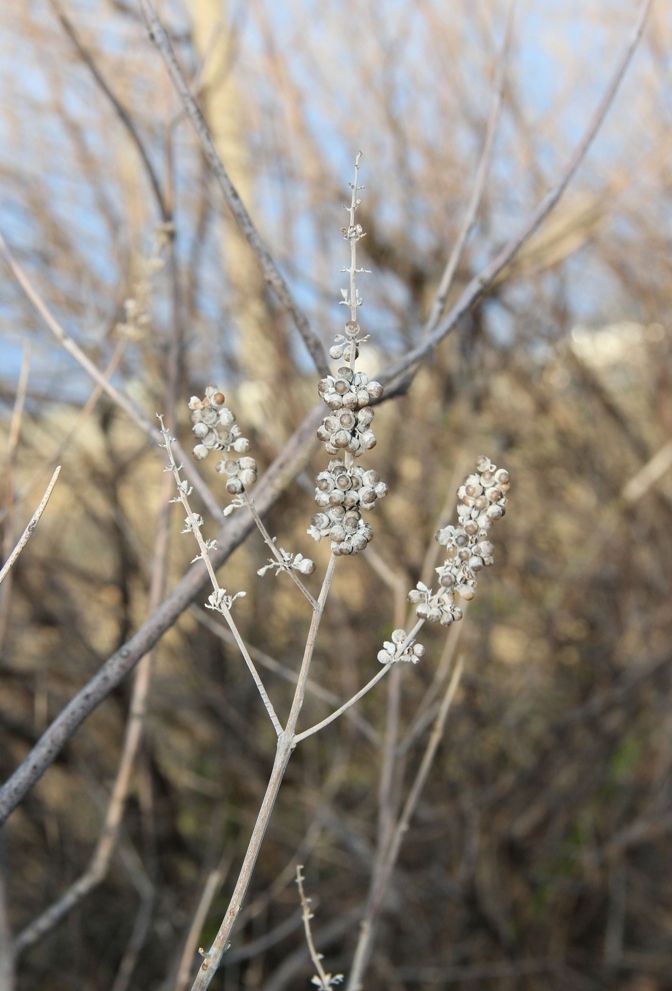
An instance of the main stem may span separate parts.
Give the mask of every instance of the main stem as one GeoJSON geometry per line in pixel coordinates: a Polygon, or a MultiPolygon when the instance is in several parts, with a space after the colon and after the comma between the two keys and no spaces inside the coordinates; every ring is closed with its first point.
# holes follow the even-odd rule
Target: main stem
{"type": "Polygon", "coordinates": [[[229,938],[243,904],[249,884],[291,754],[296,745],[295,731],[305,694],[305,689],[324,606],[332,583],[336,560],[332,553],[312,618],[296,689],[286,727],[278,739],[274,763],[266,790],[228,908],[210,950],[206,954],[190,991],[204,991],[212,980],[229,945],[229,938]]]}

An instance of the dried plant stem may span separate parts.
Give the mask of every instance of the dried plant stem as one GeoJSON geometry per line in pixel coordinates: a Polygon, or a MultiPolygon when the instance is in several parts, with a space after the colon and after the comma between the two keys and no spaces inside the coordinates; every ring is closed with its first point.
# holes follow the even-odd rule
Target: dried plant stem
{"type": "MultiPolygon", "coordinates": [[[[254,647],[248,647],[250,654],[256,663],[277,674],[285,680],[295,684],[298,680],[298,672],[281,663],[264,652],[254,647]]],[[[227,629],[197,606],[192,606],[190,611],[195,618],[218,637],[230,645],[235,645],[235,639],[227,629]]],[[[375,748],[380,747],[380,739],[379,735],[370,722],[365,719],[354,709],[350,708],[345,713],[375,748]]],[[[339,706],[341,702],[337,695],[309,678],[306,683],[306,692],[330,705],[339,706]]]]}
{"type": "Polygon", "coordinates": [[[298,577],[294,569],[288,567],[273,539],[272,539],[256,509],[253,500],[246,490],[245,495],[246,504],[250,511],[257,527],[269,549],[278,562],[283,565],[283,569],[295,583],[301,592],[307,599],[313,609],[316,604],[315,599],[298,577]]]}
{"type": "MultiPolygon", "coordinates": [[[[84,406],[80,410],[72,427],[59,444],[55,452],[43,461],[26,483],[15,494],[14,505],[20,503],[42,473],[60,459],[67,449],[76,434],[92,411],[103,392],[101,385],[96,385],[84,406]]],[[[125,349],[127,342],[123,340],[117,344],[114,352],[102,374],[108,380],[116,369],[125,349]]],[[[6,508],[0,512],[0,523],[4,520],[6,513],[6,508]]]]}
{"type": "Polygon", "coordinates": [[[472,192],[461,227],[442,276],[438,289],[423,329],[423,336],[430,334],[436,327],[444,311],[455,273],[467,241],[475,225],[485,188],[493,151],[494,141],[501,112],[513,23],[513,16],[516,0],[508,0],[503,46],[497,68],[491,107],[487,124],[483,148],[477,168],[472,192]]]}
{"type": "MultiPolygon", "coordinates": [[[[317,986],[327,991],[333,983],[331,975],[326,973],[322,965],[322,955],[318,953],[314,944],[310,922],[313,916],[309,905],[310,901],[305,894],[303,884],[304,879],[302,873],[303,865],[298,865],[296,869],[296,882],[298,887],[302,909],[302,917],[305,936],[311,960],[317,972],[317,976],[321,983],[317,986]]],[[[315,978],[312,983],[316,983],[315,978]]]]}
{"type": "Polygon", "coordinates": [[[304,699],[305,690],[317,636],[326,601],[332,584],[336,562],[336,558],[332,553],[312,617],[296,689],[286,727],[279,737],[273,766],[265,794],[253,830],[229,906],[211,947],[206,954],[192,986],[192,991],[204,991],[209,985],[220,964],[221,959],[229,944],[229,938],[242,906],[256,862],[291,754],[296,746],[295,729],[304,699]]]}
{"type": "Polygon", "coordinates": [[[0,828],[0,991],[14,991],[15,985],[15,957],[7,908],[7,882],[6,844],[5,831],[0,828]]]}
{"type": "Polygon", "coordinates": [[[455,304],[439,322],[435,329],[417,345],[400,358],[375,375],[383,385],[404,374],[430,356],[439,344],[454,328],[459,321],[485,293],[502,271],[513,261],[521,247],[529,240],[561,198],[582,162],[600,129],[613,102],[623,78],[641,38],[653,0],[644,0],[639,10],[631,35],[608,83],[604,93],[582,137],[566,165],[559,180],[532,213],[517,235],[512,238],[496,256],[467,286],[455,304]]]}
{"type": "Polygon", "coordinates": [[[140,0],[143,12],[151,38],[163,60],[175,89],[178,94],[226,203],[259,263],[264,278],[294,322],[319,373],[324,376],[329,373],[327,357],[322,343],[310,326],[308,319],[298,305],[272,256],[263,242],[248,212],[230,178],[215,146],[204,118],[193,95],[189,84],[179,64],[169,38],[158,16],[152,0],[140,0]]]}
{"type": "Polygon", "coordinates": [[[131,116],[115,95],[100,70],[93,56],[85,46],[58,0],[49,1],[61,25],[73,44],[83,62],[88,68],[97,84],[114,109],[127,132],[137,151],[147,176],[163,221],[170,222],[171,212],[162,192],[159,180],[144,143],[131,116]]]}
{"type": "Polygon", "coordinates": [[[192,512],[188,497],[188,488],[180,476],[180,469],[174,459],[172,449],[174,441],[164,426],[162,418],[159,416],[163,441],[161,446],[165,447],[169,457],[169,463],[164,470],[171,472],[175,480],[178,494],[177,499],[182,505],[187,515],[187,528],[194,536],[199,546],[200,554],[196,560],[203,560],[208,573],[214,593],[210,600],[214,609],[223,615],[249,669],[262,700],[278,736],[282,735],[282,727],[265,687],[234,620],[227,604],[225,591],[219,584],[210,555],[210,545],[203,538],[199,529],[203,521],[192,512]]]}
{"type": "MultiPolygon", "coordinates": [[[[31,348],[29,343],[24,349],[20,374],[10,426],[7,449],[7,456],[5,474],[5,502],[6,516],[2,544],[2,558],[9,558],[14,537],[14,509],[15,505],[14,478],[20,433],[29,373],[31,348]]],[[[7,626],[11,588],[11,578],[0,592],[0,651],[4,642],[7,626]]],[[[0,582],[10,571],[0,573],[0,582]]]]}
{"type": "Polygon", "coordinates": [[[35,530],[44,511],[48,502],[61,470],[61,466],[57,466],[53,473],[49,483],[41,501],[30,520],[17,544],[0,571],[0,584],[3,581],[35,530]]]}
{"type": "MultiPolygon", "coordinates": [[[[338,718],[365,695],[395,666],[397,662],[385,664],[369,682],[345,703],[323,720],[306,730],[296,735],[293,741],[295,745],[315,734],[338,718]]],[[[400,654],[415,637],[420,628],[424,625],[425,620],[419,620],[408,635],[404,643],[399,649],[400,654]]]]}
{"type": "Polygon", "coordinates": [[[359,991],[363,986],[362,981],[371,951],[375,924],[386,888],[398,856],[405,833],[426,781],[442,735],[448,713],[458,687],[463,671],[463,661],[458,659],[433,727],[423,758],[386,851],[382,868],[371,889],[346,991],[359,991]]]}
{"type": "Polygon", "coordinates": [[[217,867],[209,873],[205,884],[185,942],[179,965],[177,977],[173,986],[173,991],[183,991],[188,981],[193,959],[198,947],[198,941],[213,899],[221,887],[230,865],[230,854],[223,855],[217,867]]]}

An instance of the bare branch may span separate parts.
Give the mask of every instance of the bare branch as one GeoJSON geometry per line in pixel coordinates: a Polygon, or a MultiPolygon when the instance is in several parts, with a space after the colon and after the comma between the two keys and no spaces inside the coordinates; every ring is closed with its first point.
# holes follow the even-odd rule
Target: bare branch
{"type": "Polygon", "coordinates": [[[129,113],[116,96],[107,82],[99,68],[93,56],[84,45],[70,20],[58,0],[50,0],[51,5],[60,23],[75,47],[79,55],[90,71],[100,89],[112,105],[138,152],[152,189],[162,219],[166,224],[171,221],[171,213],[164,197],[158,177],[143,141],[129,113]]]}
{"type": "Polygon", "coordinates": [[[260,235],[230,178],[214,144],[205,120],[177,59],[174,49],[151,0],[140,0],[150,36],[166,66],[172,82],[179,96],[224,198],[243,235],[257,258],[265,280],[275,293],[283,307],[291,316],[319,373],[324,377],[330,372],[325,350],[293,296],[285,280],[260,235]]]}
{"type": "Polygon", "coordinates": [[[61,470],[61,466],[57,466],[53,474],[42,499],[16,546],[0,571],[0,584],[3,581],[35,530],[48,502],[61,470]]]}
{"type": "Polygon", "coordinates": [[[467,241],[474,227],[484,192],[492,156],[494,141],[501,112],[513,23],[513,16],[516,0],[508,0],[503,47],[497,69],[491,108],[487,124],[485,138],[480,160],[477,167],[473,189],[461,227],[442,276],[438,289],[423,329],[423,336],[430,334],[436,327],[444,310],[457,268],[467,241]]]}

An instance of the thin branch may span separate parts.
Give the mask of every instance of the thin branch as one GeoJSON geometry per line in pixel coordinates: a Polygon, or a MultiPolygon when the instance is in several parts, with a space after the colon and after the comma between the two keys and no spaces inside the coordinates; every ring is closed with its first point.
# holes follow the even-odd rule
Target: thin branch
{"type": "MultiPolygon", "coordinates": [[[[150,651],[143,658],[137,669],[131,699],[119,765],[105,813],[100,835],[87,869],[65,892],[62,896],[17,936],[15,946],[16,955],[34,944],[53,928],[85,897],[102,882],[108,871],[110,862],[116,848],[130,785],[132,772],[144,729],[152,670],[152,655],[150,651]]],[[[154,565],[149,593],[149,611],[156,609],[161,600],[164,590],[167,559],[167,537],[169,521],[168,497],[172,484],[168,478],[163,486],[165,507],[159,518],[154,545],[154,565]]],[[[154,890],[141,891],[141,904],[137,921],[139,926],[144,917],[143,912],[150,911],[154,890]]]]}
{"type": "Polygon", "coordinates": [[[212,608],[223,615],[249,669],[264,705],[278,736],[282,735],[283,729],[260,676],[248,651],[229,608],[236,596],[229,597],[231,603],[227,605],[226,590],[220,587],[210,556],[213,542],[206,542],[200,532],[202,519],[194,514],[189,504],[187,483],[181,480],[180,469],[175,462],[172,451],[174,440],[164,427],[162,418],[159,416],[162,434],[169,461],[164,471],[172,473],[176,483],[178,495],[174,501],[180,501],[187,515],[185,530],[191,532],[198,543],[200,554],[196,560],[202,560],[205,564],[214,593],[210,598],[212,608]]]}
{"type": "Polygon", "coordinates": [[[456,303],[432,332],[417,345],[400,358],[390,364],[374,377],[383,384],[392,381],[429,357],[441,342],[455,327],[459,321],[478,301],[492,285],[496,278],[513,260],[522,246],[529,240],[561,198],[585,157],[600,129],[617,93],[618,89],[641,38],[653,0],[643,0],[630,38],[582,138],[572,154],[558,183],[551,189],[531,215],[518,234],[511,239],[488,266],[468,284],[456,303]]]}
{"type": "Polygon", "coordinates": [[[48,502],[61,470],[61,466],[58,466],[55,470],[40,503],[24,531],[19,541],[6,562],[0,571],[0,584],[3,581],[35,530],[44,511],[48,502]]]}
{"type": "Polygon", "coordinates": [[[298,887],[302,909],[302,917],[306,942],[312,963],[316,969],[317,974],[311,982],[322,991],[328,991],[334,985],[341,982],[343,978],[343,974],[335,975],[327,974],[322,965],[322,955],[317,952],[313,939],[310,922],[313,917],[310,907],[310,899],[306,897],[303,885],[302,865],[298,865],[296,869],[296,882],[298,887]]]}
{"type": "MultiPolygon", "coordinates": [[[[257,648],[251,646],[247,648],[256,663],[277,674],[287,681],[296,684],[298,680],[298,672],[281,663],[272,657],[257,648]]],[[[200,607],[194,605],[189,608],[192,615],[215,635],[231,646],[236,645],[236,640],[228,629],[209,615],[200,607]]],[[[364,735],[376,748],[380,747],[380,737],[374,727],[355,710],[351,709],[345,713],[364,735]]],[[[306,683],[306,691],[327,704],[338,707],[342,702],[337,695],[309,678],[306,683]]],[[[371,549],[367,548],[367,557],[371,549]]]]}
{"type": "MultiPolygon", "coordinates": [[[[41,474],[62,457],[78,431],[93,410],[103,391],[101,385],[96,385],[84,406],[80,409],[73,425],[59,444],[55,452],[43,461],[26,483],[15,494],[14,504],[19,504],[31,489],[41,474]]],[[[111,358],[102,374],[105,378],[109,379],[116,369],[128,341],[122,340],[117,345],[111,358]]],[[[6,513],[6,509],[0,512],[0,523],[4,520],[6,513]]]]}
{"type": "Polygon", "coordinates": [[[346,991],[359,991],[362,987],[362,980],[371,950],[375,922],[410,820],[423,789],[441,739],[448,713],[458,687],[463,671],[463,661],[459,658],[445,694],[421,763],[396,826],[386,853],[382,869],[374,884],[370,893],[350,976],[346,991]]]}
{"type": "Polygon", "coordinates": [[[281,554],[273,539],[272,539],[255,508],[254,502],[247,492],[245,492],[245,498],[246,504],[252,515],[256,525],[263,538],[276,560],[283,566],[282,570],[289,575],[304,596],[309,602],[313,610],[316,605],[316,601],[312,595],[298,577],[294,569],[289,566],[281,554]]]}
{"type": "Polygon", "coordinates": [[[79,37],[72,23],[60,4],[59,0],[49,0],[55,14],[77,51],[80,57],[90,71],[105,96],[112,105],[135,147],[141,160],[149,181],[163,221],[168,224],[172,221],[171,213],[165,200],[158,177],[143,141],[129,113],[116,96],[105,79],[92,55],[85,46],[79,37]]]}
{"type": "MultiPolygon", "coordinates": [[[[14,514],[15,502],[14,479],[23,412],[28,382],[31,354],[31,347],[29,342],[24,349],[16,396],[10,424],[5,475],[5,498],[6,520],[4,528],[2,544],[2,557],[9,557],[14,537],[14,514]]],[[[11,588],[11,578],[0,592],[0,651],[7,631],[11,588]]],[[[6,573],[0,573],[0,583],[6,573]]]]}
{"type": "Polygon", "coordinates": [[[487,124],[483,148],[476,172],[473,189],[462,224],[444,271],[435,297],[423,329],[423,336],[430,334],[436,327],[443,313],[452,286],[455,273],[468,239],[474,228],[482,199],[491,162],[494,142],[501,111],[512,32],[513,16],[516,0],[508,0],[503,45],[497,69],[491,107],[487,124]]]}
{"type": "Polygon", "coordinates": [[[229,905],[210,949],[205,955],[192,986],[192,991],[204,991],[210,984],[229,945],[229,939],[242,907],[256,862],[284,776],[290,758],[295,746],[295,729],[301,710],[315,645],[326,601],[332,584],[337,558],[332,552],[312,617],[293,701],[285,730],[279,737],[273,766],[264,796],[229,905]]]}
{"type": "Polygon", "coordinates": [[[217,867],[209,873],[190,927],[181,957],[177,977],[174,984],[173,991],[182,991],[187,984],[194,957],[197,951],[199,938],[204,925],[213,899],[220,889],[230,866],[231,855],[227,852],[222,857],[217,867]]]}
{"type": "Polygon", "coordinates": [[[151,38],[163,60],[175,89],[179,96],[224,198],[243,235],[257,258],[264,278],[294,322],[318,371],[323,377],[329,374],[329,367],[324,346],[310,326],[307,318],[298,305],[272,256],[266,247],[257,229],[230,178],[216,148],[203,115],[180,66],[169,37],[158,16],[152,0],[140,0],[141,5],[151,38]]]}
{"type": "MultiPolygon", "coordinates": [[[[374,677],[361,689],[345,703],[319,723],[293,737],[293,744],[296,745],[305,739],[313,735],[338,718],[365,695],[399,662],[395,661],[383,665],[374,677]]],[[[419,620],[407,636],[403,644],[397,648],[400,656],[406,648],[414,639],[418,631],[424,624],[425,620],[419,620]]]]}

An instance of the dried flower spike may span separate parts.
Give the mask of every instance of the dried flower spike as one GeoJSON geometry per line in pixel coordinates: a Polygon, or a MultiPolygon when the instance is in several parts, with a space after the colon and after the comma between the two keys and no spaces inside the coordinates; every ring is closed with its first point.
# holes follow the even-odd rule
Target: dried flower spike
{"type": "Polygon", "coordinates": [[[491,525],[505,514],[510,481],[508,470],[495,466],[486,456],[480,456],[476,463],[476,473],[467,476],[457,492],[460,501],[457,510],[459,520],[457,526],[448,525],[437,532],[436,541],[447,549],[447,558],[436,570],[441,588],[435,593],[420,581],[408,596],[409,601],[417,605],[417,618],[448,625],[462,618],[462,609],[454,603],[456,594],[468,602],[474,597],[478,572],[494,563],[494,547],[488,538],[491,525]]]}
{"type": "Polygon", "coordinates": [[[347,361],[335,374],[326,376],[318,383],[318,392],[330,411],[324,418],[317,432],[318,438],[325,443],[327,454],[339,456],[330,462],[328,468],[317,476],[315,499],[321,511],[313,516],[308,533],[317,541],[325,537],[330,539],[333,553],[337,555],[355,554],[364,549],[373,536],[373,529],[362,519],[362,512],[373,508],[377,499],[385,496],[387,489],[377,472],[355,466],[354,461],[375,446],[376,438],[371,426],[374,416],[372,402],[382,397],[383,385],[354,370],[360,347],[368,338],[361,335],[356,312],[362,301],[356,288],[356,275],[367,270],[356,268],[356,244],[365,234],[354,218],[360,202],[358,195],[359,154],[356,159],[351,201],[348,207],[349,225],[341,230],[350,245],[350,266],[342,270],[350,275],[350,287],[342,289],[342,304],[350,308],[350,317],[345,326],[345,332],[336,336],[330,354],[333,359],[347,361]]]}

